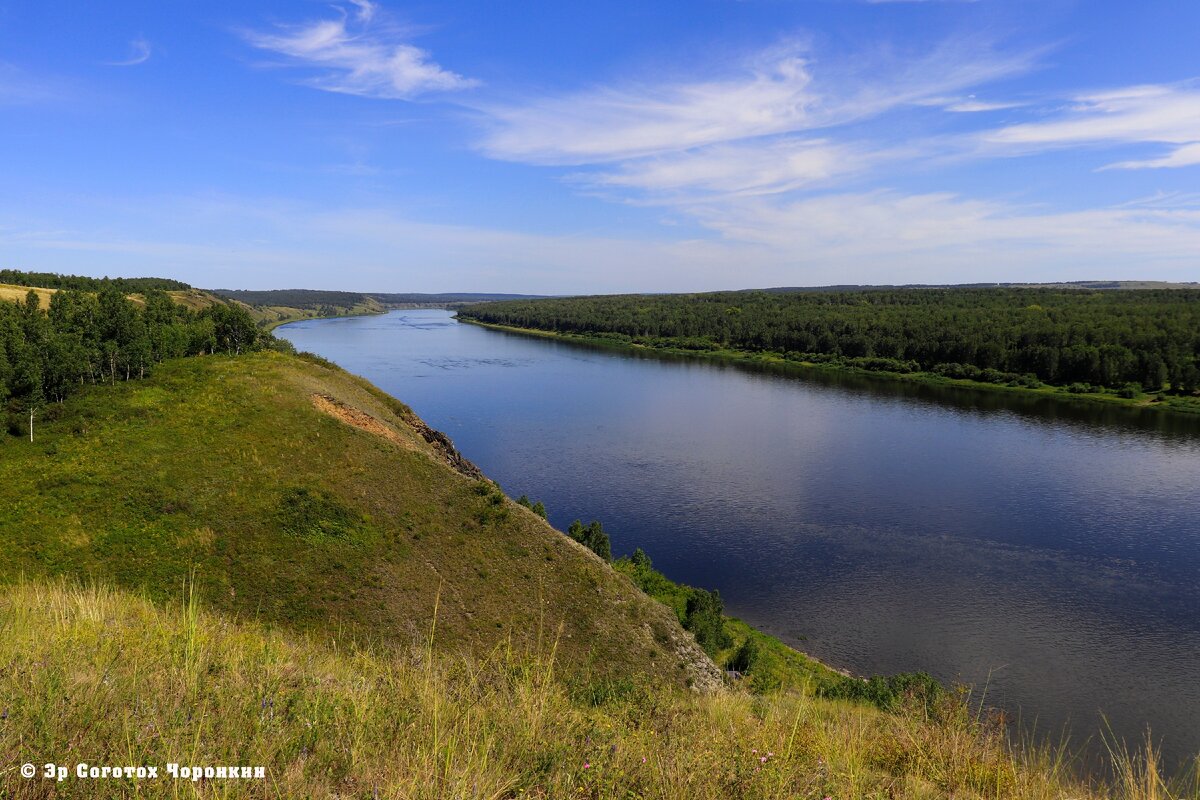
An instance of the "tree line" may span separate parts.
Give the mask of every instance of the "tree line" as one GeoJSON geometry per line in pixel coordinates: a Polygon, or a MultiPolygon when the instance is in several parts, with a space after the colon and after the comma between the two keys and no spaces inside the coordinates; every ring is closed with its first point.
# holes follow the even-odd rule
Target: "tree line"
{"type": "Polygon", "coordinates": [[[9,416],[51,402],[60,402],[83,385],[142,378],[154,364],[169,358],[223,352],[234,354],[257,348],[271,338],[260,334],[248,313],[239,307],[219,303],[196,313],[174,302],[162,289],[145,289],[142,303],[129,299],[117,281],[108,281],[97,291],[74,289],[60,290],[51,295],[48,310],[41,310],[38,294],[31,290],[22,302],[0,302],[0,400],[9,416]]]}
{"type": "Polygon", "coordinates": [[[460,316],[488,323],[607,338],[650,346],[699,351],[728,349],[774,353],[797,360],[832,362],[885,371],[933,373],[993,382],[1137,388],[1191,394],[1200,387],[1200,290],[1106,290],[1015,288],[894,289],[847,292],[721,292],[685,295],[621,295],[488,303],[460,309],[460,316]]]}
{"type": "Polygon", "coordinates": [[[172,279],[151,277],[135,278],[99,278],[44,272],[30,272],[8,269],[0,269],[0,284],[56,289],[71,289],[91,291],[99,291],[108,286],[126,294],[139,293],[152,290],[179,291],[191,289],[191,285],[172,279]]]}

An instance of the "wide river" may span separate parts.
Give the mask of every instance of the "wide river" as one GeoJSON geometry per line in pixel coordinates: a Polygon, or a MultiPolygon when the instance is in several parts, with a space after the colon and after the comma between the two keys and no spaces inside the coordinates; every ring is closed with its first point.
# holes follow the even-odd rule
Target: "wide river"
{"type": "Polygon", "coordinates": [[[563,529],[574,519],[603,521],[617,555],[641,546],[671,579],[719,590],[729,612],[833,665],[862,675],[924,669],[944,681],[974,685],[975,695],[1020,715],[1025,729],[1058,737],[1067,725],[1078,741],[1107,730],[1136,741],[1149,725],[1171,763],[1200,751],[1200,419],[824,374],[747,368],[708,361],[635,355],[458,324],[447,310],[412,310],[377,316],[306,321],[281,327],[276,333],[367,378],[409,404],[508,492],[545,501],[552,523],[563,529]]]}

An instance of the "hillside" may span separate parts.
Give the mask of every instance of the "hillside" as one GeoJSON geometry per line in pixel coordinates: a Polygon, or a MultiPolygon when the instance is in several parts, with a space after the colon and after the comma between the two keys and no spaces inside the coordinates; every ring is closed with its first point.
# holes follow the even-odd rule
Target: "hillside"
{"type": "Polygon", "coordinates": [[[675,683],[713,685],[715,671],[666,609],[640,593],[598,559],[476,476],[403,405],[342,370],[269,351],[234,358],[213,356],[165,361],[147,379],[91,389],[46,408],[33,442],[7,437],[0,445],[0,544],[7,556],[0,582],[25,577],[67,576],[106,581],[163,601],[178,596],[180,583],[193,574],[200,599],[212,608],[308,631],[391,645],[409,644],[429,628],[438,592],[440,643],[471,652],[485,652],[502,640],[525,644],[561,633],[560,658],[582,673],[642,675],[675,683]]]}

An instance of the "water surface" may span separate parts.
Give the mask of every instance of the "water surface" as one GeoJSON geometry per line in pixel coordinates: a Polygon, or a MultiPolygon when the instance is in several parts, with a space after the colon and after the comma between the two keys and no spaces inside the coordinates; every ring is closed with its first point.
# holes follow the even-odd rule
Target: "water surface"
{"type": "Polygon", "coordinates": [[[1200,749],[1200,419],[855,377],[645,356],[484,329],[455,322],[448,311],[415,309],[380,316],[306,321],[279,328],[276,333],[353,371],[407,402],[510,493],[544,501],[557,528],[576,518],[602,520],[618,555],[640,545],[672,579],[720,590],[730,612],[835,666],[863,674],[925,669],[943,681],[968,683],[1042,732],[1057,733],[1068,724],[1079,739],[1099,733],[1102,713],[1115,733],[1136,740],[1149,724],[1172,762],[1200,749]]]}

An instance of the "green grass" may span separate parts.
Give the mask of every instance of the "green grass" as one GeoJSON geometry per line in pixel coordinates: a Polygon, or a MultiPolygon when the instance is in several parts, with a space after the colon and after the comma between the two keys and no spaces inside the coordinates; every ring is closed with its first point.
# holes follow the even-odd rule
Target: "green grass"
{"type": "Polygon", "coordinates": [[[731,691],[707,696],[634,679],[581,686],[560,679],[553,637],[527,648],[506,637],[492,649],[469,657],[439,651],[440,622],[410,646],[359,648],[210,612],[182,587],[173,601],[155,603],[118,590],[20,581],[0,590],[0,695],[4,705],[0,726],[0,796],[7,798],[247,797],[460,798],[643,798],[717,800],[785,798],[892,798],[1148,800],[1198,796],[1196,783],[1168,786],[1142,754],[1132,754],[1113,786],[1080,784],[1069,776],[1069,765],[1051,750],[1015,752],[1006,746],[999,728],[951,703],[937,721],[794,692],[767,698],[731,691]],[[158,765],[159,780],[22,779],[16,769],[23,763],[158,765]],[[165,775],[168,764],[262,766],[263,780],[174,781],[165,775]]]}
{"type": "Polygon", "coordinates": [[[181,581],[194,574],[198,595],[213,609],[348,640],[404,644],[429,627],[435,595],[442,591],[441,645],[469,652],[486,651],[501,640],[534,641],[538,631],[562,631],[561,662],[600,675],[648,675],[681,685],[714,675],[669,612],[638,592],[598,559],[498,492],[493,484],[459,475],[421,437],[406,406],[340,369],[273,352],[233,357],[200,357],[164,363],[146,380],[90,388],[39,415],[34,443],[19,437],[0,438],[0,584],[33,577],[68,577],[104,581],[163,601],[176,595],[181,581]],[[393,440],[358,429],[313,408],[316,392],[369,415],[394,434],[393,440]]]}

